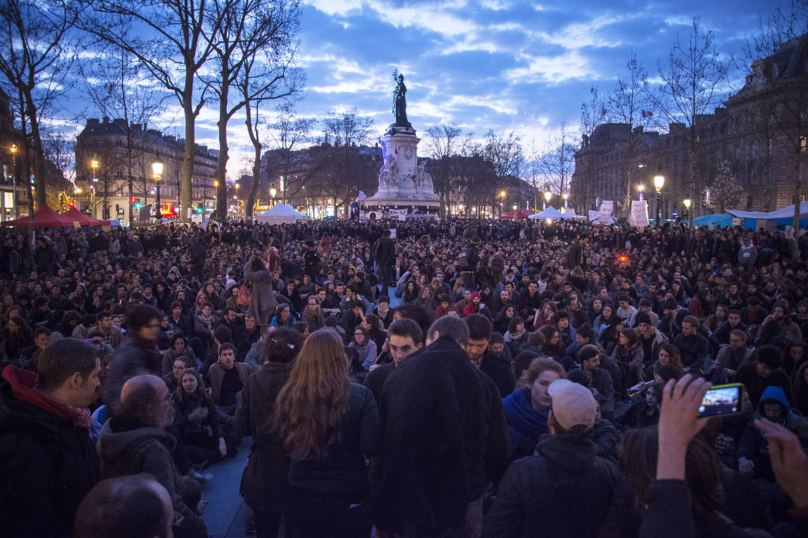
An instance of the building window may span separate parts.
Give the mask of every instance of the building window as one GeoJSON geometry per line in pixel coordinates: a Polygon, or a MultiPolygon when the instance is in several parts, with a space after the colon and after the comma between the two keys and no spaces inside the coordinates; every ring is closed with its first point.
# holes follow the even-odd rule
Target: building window
{"type": "Polygon", "coordinates": [[[14,198],[14,193],[12,192],[4,192],[3,195],[4,195],[3,206],[9,208],[13,208],[15,207],[14,198]]]}

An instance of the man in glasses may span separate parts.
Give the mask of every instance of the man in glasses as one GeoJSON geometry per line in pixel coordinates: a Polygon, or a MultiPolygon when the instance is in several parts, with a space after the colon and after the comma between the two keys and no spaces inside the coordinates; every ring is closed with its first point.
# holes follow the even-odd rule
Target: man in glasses
{"type": "Polygon", "coordinates": [[[164,429],[173,423],[174,417],[173,399],[164,382],[154,375],[138,375],[128,380],[123,386],[118,407],[113,417],[104,424],[99,435],[98,449],[103,475],[110,478],[146,473],[154,477],[169,492],[178,523],[173,530],[180,536],[206,537],[207,532],[206,526],[197,513],[203,512],[200,487],[191,481],[179,480],[172,454],[177,441],[164,429]]]}

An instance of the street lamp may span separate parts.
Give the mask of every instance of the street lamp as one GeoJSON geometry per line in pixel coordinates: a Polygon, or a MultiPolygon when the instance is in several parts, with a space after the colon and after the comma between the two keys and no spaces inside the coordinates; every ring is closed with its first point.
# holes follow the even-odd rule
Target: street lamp
{"type": "Polygon", "coordinates": [[[568,207],[568,198],[569,196],[566,192],[564,195],[563,193],[564,205],[565,209],[569,208],[568,207]]]}
{"type": "Polygon", "coordinates": [[[637,190],[639,191],[639,198],[640,202],[643,202],[644,200],[644,185],[641,184],[637,186],[637,190]]]}
{"type": "Polygon", "coordinates": [[[153,175],[156,185],[156,200],[155,204],[156,208],[156,217],[159,223],[161,219],[160,194],[160,180],[164,170],[164,164],[159,155],[158,151],[154,160],[152,163],[152,169],[153,175]]]}
{"type": "Polygon", "coordinates": [[[550,201],[552,197],[552,194],[549,189],[544,193],[544,198],[545,200],[543,209],[547,210],[547,205],[550,201]]]}
{"type": "Polygon", "coordinates": [[[656,198],[656,210],[657,216],[655,224],[658,229],[661,217],[661,210],[660,203],[661,191],[664,185],[665,179],[663,175],[658,175],[653,178],[653,180],[657,195],[656,198]]]}
{"type": "Polygon", "coordinates": [[[91,167],[93,172],[92,185],[91,208],[91,217],[96,218],[95,200],[96,194],[96,184],[98,180],[97,177],[97,170],[99,166],[99,161],[96,159],[91,159],[91,167]]]}
{"type": "Polygon", "coordinates": [[[690,199],[685,199],[683,202],[686,208],[687,208],[688,218],[688,227],[692,227],[692,221],[690,213],[691,201],[690,199]]]}
{"type": "Polygon", "coordinates": [[[18,173],[17,170],[16,155],[18,148],[16,144],[11,145],[13,172],[14,207],[14,217],[16,220],[17,216],[17,183],[16,181],[18,173]]]}
{"type": "Polygon", "coordinates": [[[272,204],[274,207],[275,203],[275,198],[277,194],[277,190],[275,187],[271,187],[270,190],[270,195],[272,200],[272,204]]]}

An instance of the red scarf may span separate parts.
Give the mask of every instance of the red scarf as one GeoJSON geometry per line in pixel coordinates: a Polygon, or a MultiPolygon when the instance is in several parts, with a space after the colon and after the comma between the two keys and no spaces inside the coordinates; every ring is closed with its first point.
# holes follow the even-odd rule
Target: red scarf
{"type": "Polygon", "coordinates": [[[40,391],[38,387],[39,380],[36,373],[12,365],[8,365],[3,371],[3,378],[9,382],[11,386],[12,394],[20,401],[34,405],[51,414],[67,421],[75,426],[89,428],[93,423],[90,411],[85,408],[80,409],[40,391]]]}

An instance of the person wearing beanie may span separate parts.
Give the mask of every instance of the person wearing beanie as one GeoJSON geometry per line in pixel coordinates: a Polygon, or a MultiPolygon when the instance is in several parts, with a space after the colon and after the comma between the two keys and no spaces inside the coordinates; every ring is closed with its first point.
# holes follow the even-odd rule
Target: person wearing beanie
{"type": "Polygon", "coordinates": [[[597,421],[598,405],[590,389],[566,379],[558,379],[550,384],[547,390],[552,404],[548,419],[549,435],[542,436],[537,443],[535,455],[512,462],[500,483],[491,506],[483,521],[482,538],[494,538],[504,536],[531,536],[534,529],[542,529],[542,537],[586,537],[597,536],[610,511],[613,499],[622,481],[620,472],[615,464],[598,456],[598,449],[591,436],[597,421]]]}
{"type": "Polygon", "coordinates": [[[639,336],[639,340],[644,352],[644,367],[654,363],[660,346],[669,340],[659,331],[654,326],[650,315],[645,312],[641,311],[634,317],[637,324],[637,331],[639,336]]]}

